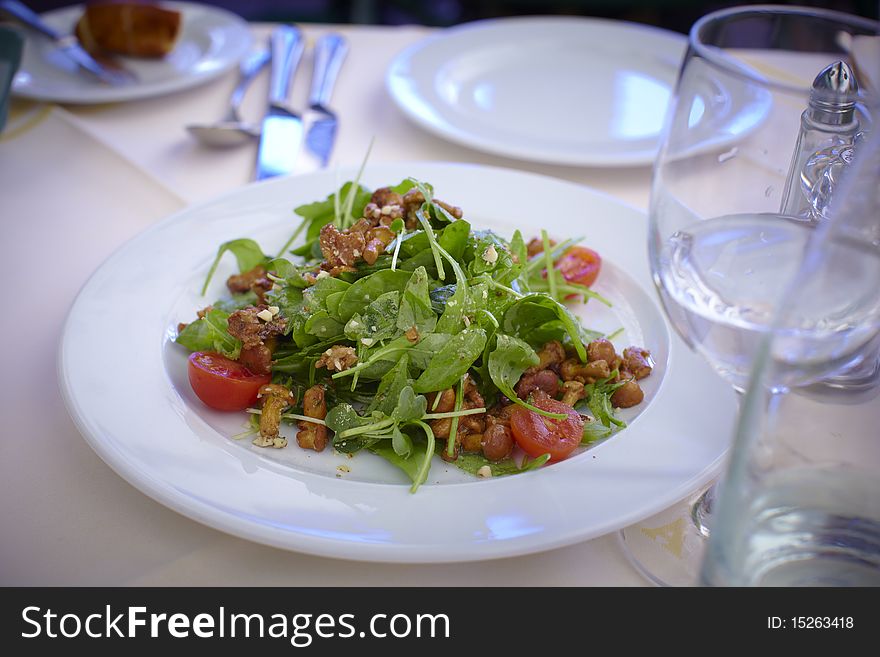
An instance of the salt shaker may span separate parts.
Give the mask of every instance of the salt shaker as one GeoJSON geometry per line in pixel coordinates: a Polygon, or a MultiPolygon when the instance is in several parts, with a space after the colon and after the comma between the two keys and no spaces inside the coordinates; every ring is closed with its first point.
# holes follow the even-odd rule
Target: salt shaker
{"type": "Polygon", "coordinates": [[[840,176],[841,169],[847,167],[852,158],[854,143],[860,130],[860,124],[855,111],[855,98],[859,87],[852,70],[844,61],[837,61],[822,70],[813,82],[808,108],[802,113],[800,130],[791,162],[782,202],[781,211],[783,215],[814,221],[822,217],[828,204],[834,183],[840,176]]]}

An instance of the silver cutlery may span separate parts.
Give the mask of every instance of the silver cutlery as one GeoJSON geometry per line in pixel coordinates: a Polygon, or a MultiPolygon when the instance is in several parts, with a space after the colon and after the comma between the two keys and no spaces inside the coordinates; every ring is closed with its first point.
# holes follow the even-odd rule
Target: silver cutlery
{"type": "Polygon", "coordinates": [[[82,69],[93,75],[106,84],[117,86],[129,84],[137,81],[135,74],[117,65],[112,66],[105,62],[100,62],[81,47],[74,35],[64,35],[45,23],[35,12],[17,0],[0,0],[0,10],[12,16],[34,31],[38,32],[51,40],[55,45],[58,51],[74,62],[82,69]]]}
{"type": "Polygon", "coordinates": [[[303,135],[303,126],[302,117],[286,106],[292,80],[300,61],[304,47],[303,37],[299,29],[291,26],[282,26],[275,29],[271,37],[271,49],[272,53],[269,98],[269,107],[263,120],[256,169],[256,179],[260,180],[271,177],[291,173],[299,152],[303,135]]]}
{"type": "Polygon", "coordinates": [[[309,98],[309,106],[311,118],[305,140],[306,151],[315,158],[322,168],[327,166],[335,141],[338,125],[337,115],[329,107],[330,101],[338,74],[348,51],[348,45],[343,36],[336,34],[328,34],[319,38],[316,44],[314,54],[314,66],[309,98]]]}
{"type": "Polygon", "coordinates": [[[251,54],[242,61],[239,68],[239,82],[230,96],[228,110],[223,118],[213,124],[190,124],[186,126],[190,134],[205,146],[225,148],[240,145],[251,141],[260,136],[260,129],[258,125],[243,121],[239,113],[239,108],[248,88],[252,82],[268,63],[270,59],[270,51],[262,50],[251,54]]]}

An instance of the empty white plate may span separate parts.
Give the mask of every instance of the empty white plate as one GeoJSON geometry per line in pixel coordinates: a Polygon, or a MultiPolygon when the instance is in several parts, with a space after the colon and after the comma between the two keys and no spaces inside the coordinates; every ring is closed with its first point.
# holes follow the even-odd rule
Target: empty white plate
{"type": "Polygon", "coordinates": [[[386,75],[389,94],[408,117],[421,126],[445,138],[479,150],[510,157],[559,164],[614,166],[650,164],[657,153],[665,112],[686,47],[685,36],[642,25],[601,19],[564,17],[528,17],[482,21],[451,28],[412,46],[395,59],[386,75]]]}

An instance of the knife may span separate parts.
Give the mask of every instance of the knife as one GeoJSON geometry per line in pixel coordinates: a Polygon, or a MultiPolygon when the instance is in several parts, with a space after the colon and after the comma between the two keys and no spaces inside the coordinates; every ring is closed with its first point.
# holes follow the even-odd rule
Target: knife
{"type": "Polygon", "coordinates": [[[101,81],[114,86],[127,84],[137,81],[136,75],[123,69],[110,68],[100,63],[80,46],[74,35],[63,35],[47,24],[34,12],[29,8],[16,0],[0,0],[0,9],[17,19],[31,29],[44,35],[54,42],[58,51],[74,62],[81,68],[97,77],[101,81]]]}
{"type": "Polygon", "coordinates": [[[302,118],[287,107],[287,99],[292,81],[304,49],[304,43],[300,29],[290,26],[280,26],[273,31],[271,38],[272,61],[270,78],[269,107],[263,120],[256,166],[256,179],[260,180],[271,177],[291,173],[302,143],[303,127],[302,118]]]}
{"type": "Polygon", "coordinates": [[[319,38],[316,44],[314,54],[314,66],[309,101],[310,112],[315,114],[308,128],[305,141],[307,153],[316,159],[321,169],[327,166],[333,148],[338,127],[338,118],[329,106],[335,83],[342,64],[348,52],[348,45],[343,36],[336,34],[328,34],[319,38]]]}

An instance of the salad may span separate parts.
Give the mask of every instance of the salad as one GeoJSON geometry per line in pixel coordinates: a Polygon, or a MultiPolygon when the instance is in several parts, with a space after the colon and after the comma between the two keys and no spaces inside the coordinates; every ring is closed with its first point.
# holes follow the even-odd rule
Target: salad
{"type": "Polygon", "coordinates": [[[527,242],[518,230],[508,238],[470,226],[462,209],[437,198],[431,185],[412,178],[371,192],[356,181],[347,183],[324,200],[295,208],[302,222],[275,258],[247,237],[222,244],[204,282],[203,295],[225,253],[235,256],[239,271],[225,282],[230,294],[197,312],[195,321],[179,325],[176,343],[189,350],[188,377],[194,392],[205,405],[223,411],[251,413],[248,434],[256,446],[271,449],[291,448],[281,426],[295,424],[297,448],[320,451],[330,448],[342,453],[368,452],[399,467],[411,480],[413,493],[427,478],[434,455],[481,478],[519,473],[557,461],[625,426],[615,410],[640,404],[644,396],[638,382],[652,372],[650,351],[635,345],[618,353],[609,336],[585,327],[569,309],[570,303],[610,303],[591,289],[601,270],[601,256],[571,239],[556,243],[544,232],[527,242]],[[304,243],[290,250],[301,236],[304,243]]]}

